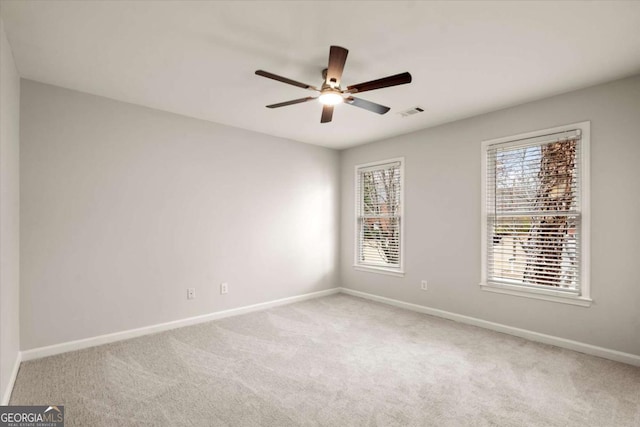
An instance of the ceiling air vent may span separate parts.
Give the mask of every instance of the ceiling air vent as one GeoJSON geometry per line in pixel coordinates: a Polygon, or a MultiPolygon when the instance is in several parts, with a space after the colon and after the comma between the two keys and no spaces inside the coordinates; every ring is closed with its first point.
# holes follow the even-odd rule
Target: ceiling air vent
{"type": "Polygon", "coordinates": [[[424,111],[425,110],[419,107],[415,107],[404,111],[397,113],[403,117],[407,117],[420,113],[424,111]]]}

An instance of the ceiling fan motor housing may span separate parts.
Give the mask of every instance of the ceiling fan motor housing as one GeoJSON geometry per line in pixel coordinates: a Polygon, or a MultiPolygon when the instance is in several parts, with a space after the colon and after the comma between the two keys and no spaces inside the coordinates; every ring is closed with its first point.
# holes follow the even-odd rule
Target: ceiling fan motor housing
{"type": "Polygon", "coordinates": [[[336,79],[335,78],[328,81],[327,78],[328,69],[326,68],[322,70],[323,83],[322,88],[324,89],[327,87],[335,88],[339,89],[340,88],[338,83],[336,79]]]}

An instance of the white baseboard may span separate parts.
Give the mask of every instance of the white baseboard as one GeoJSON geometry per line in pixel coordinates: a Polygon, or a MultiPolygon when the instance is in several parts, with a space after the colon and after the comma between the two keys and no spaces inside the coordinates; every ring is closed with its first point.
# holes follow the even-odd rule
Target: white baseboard
{"type": "Polygon", "coordinates": [[[512,335],[538,342],[552,345],[603,358],[636,366],[640,366],[640,355],[636,355],[567,339],[509,326],[455,313],[392,299],[346,288],[340,288],[340,292],[347,294],[422,313],[439,317],[512,335]]]}
{"type": "Polygon", "coordinates": [[[23,351],[21,355],[23,361],[27,361],[63,353],[87,348],[169,330],[210,321],[223,318],[252,312],[311,299],[339,293],[341,288],[333,288],[331,289],[295,296],[217,312],[164,323],[160,324],[82,339],[23,351]]]}
{"type": "Polygon", "coordinates": [[[128,339],[223,318],[252,312],[338,293],[340,292],[410,310],[435,316],[516,336],[534,341],[552,345],[640,367],[640,355],[635,355],[532,331],[509,326],[451,312],[420,305],[405,302],[347,288],[333,288],[325,290],[261,303],[155,325],[73,341],[23,351],[19,354],[10,383],[5,394],[2,402],[8,401],[18,370],[20,361],[26,361],[128,339]]]}
{"type": "Polygon", "coordinates": [[[0,404],[4,406],[8,405],[10,400],[13,389],[15,383],[22,359],[21,356],[21,352],[17,352],[16,358],[12,372],[9,381],[5,390],[2,397],[0,404]]]}

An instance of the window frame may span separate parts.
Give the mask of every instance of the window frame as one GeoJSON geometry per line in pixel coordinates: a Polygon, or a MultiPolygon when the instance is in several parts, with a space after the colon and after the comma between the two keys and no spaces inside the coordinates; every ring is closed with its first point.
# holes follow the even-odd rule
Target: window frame
{"type": "Polygon", "coordinates": [[[481,276],[480,290],[510,295],[588,307],[592,305],[590,282],[590,121],[576,123],[483,141],[481,143],[481,156],[482,160],[481,175],[481,276]],[[488,163],[487,155],[489,148],[498,145],[506,144],[524,139],[540,137],[549,134],[573,130],[581,130],[579,169],[580,176],[579,209],[581,225],[580,236],[580,291],[578,295],[571,294],[561,291],[531,288],[515,284],[513,285],[488,281],[488,254],[487,247],[488,219],[487,200],[488,194],[487,183],[488,163]]]}
{"type": "Polygon", "coordinates": [[[399,277],[404,277],[404,241],[405,237],[404,228],[404,207],[405,163],[405,157],[396,157],[377,161],[354,165],[354,229],[354,259],[353,268],[356,270],[387,275],[399,277]],[[381,167],[391,163],[399,163],[400,179],[400,208],[397,216],[399,221],[400,229],[399,260],[399,266],[395,267],[377,266],[360,263],[359,242],[360,235],[359,216],[362,203],[360,199],[359,180],[359,170],[367,168],[381,167]]]}

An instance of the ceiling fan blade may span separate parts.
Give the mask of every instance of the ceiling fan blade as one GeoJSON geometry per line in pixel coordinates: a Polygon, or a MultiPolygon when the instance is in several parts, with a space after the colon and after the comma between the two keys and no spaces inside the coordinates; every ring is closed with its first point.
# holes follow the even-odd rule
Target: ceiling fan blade
{"type": "Polygon", "coordinates": [[[363,99],[352,97],[348,97],[345,101],[347,104],[362,108],[372,112],[380,114],[384,114],[388,112],[391,108],[378,104],[363,99]]]}
{"type": "Polygon", "coordinates": [[[334,106],[330,105],[324,105],[323,107],[321,119],[321,123],[324,123],[331,122],[334,109],[334,106]]]}
{"type": "Polygon", "coordinates": [[[283,102],[269,105],[265,106],[268,108],[277,108],[295,104],[306,102],[316,99],[315,97],[305,97],[307,98],[302,98],[283,102]]]}
{"type": "Polygon", "coordinates": [[[348,53],[348,50],[342,47],[338,46],[330,46],[330,52],[327,73],[326,79],[326,83],[333,87],[339,86],[347,57],[348,53]]]}
{"type": "Polygon", "coordinates": [[[306,89],[315,90],[317,91],[318,89],[310,85],[292,80],[263,70],[257,70],[254,74],[268,78],[285,83],[306,89]]]}
{"type": "Polygon", "coordinates": [[[357,84],[353,85],[347,87],[347,92],[358,93],[378,89],[399,85],[410,83],[412,80],[410,73],[407,72],[367,82],[357,84]]]}

